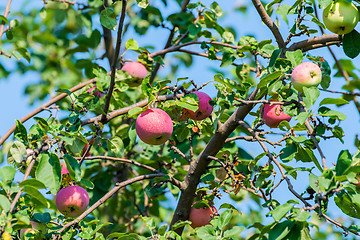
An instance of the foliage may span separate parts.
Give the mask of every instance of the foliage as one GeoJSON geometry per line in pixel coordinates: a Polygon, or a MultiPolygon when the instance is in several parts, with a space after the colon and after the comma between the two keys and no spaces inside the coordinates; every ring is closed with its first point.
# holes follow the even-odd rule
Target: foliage
{"type": "MultiPolygon", "coordinates": [[[[6,161],[0,169],[0,231],[4,239],[20,238],[21,229],[34,228],[25,234],[24,239],[250,239],[328,239],[329,236],[340,239],[350,233],[352,237],[360,235],[360,228],[356,222],[360,217],[360,195],[358,173],[360,169],[360,154],[351,152],[345,144],[337,158],[326,154],[326,139],[337,139],[339,144],[344,143],[344,131],[342,127],[347,117],[340,106],[354,105],[360,115],[360,108],[357,98],[360,87],[357,69],[350,58],[356,58],[360,52],[359,33],[355,30],[344,36],[323,33],[324,24],[317,14],[330,4],[331,0],[266,1],[254,0],[238,5],[235,14],[244,15],[256,10],[265,24],[268,37],[262,40],[254,35],[239,36],[235,29],[222,22],[229,14],[222,9],[223,2],[164,0],[160,1],[136,0],[109,1],[91,0],[86,1],[52,0],[20,8],[0,16],[4,29],[0,28],[0,77],[9,79],[14,74],[38,76],[41,80],[26,87],[25,92],[30,98],[30,104],[40,105],[46,99],[51,99],[29,117],[35,121],[27,128],[22,119],[15,122],[12,140],[5,135],[0,139],[2,163],[6,161]],[[156,106],[166,111],[173,120],[174,130],[169,141],[161,145],[148,145],[137,138],[135,124],[137,116],[148,108],[156,106]],[[56,208],[55,197],[58,191],[68,185],[78,185],[89,191],[90,203],[88,210],[76,219],[63,216],[56,208]],[[322,71],[321,86],[305,88],[303,94],[296,91],[291,84],[291,71],[303,61],[311,61],[319,65],[322,71]],[[215,93],[210,103],[215,109],[210,117],[200,121],[186,119],[183,108],[197,111],[199,99],[191,92],[204,90],[211,85],[215,93]],[[187,219],[193,202],[206,208],[220,201],[221,206],[208,225],[193,230],[187,219]],[[205,83],[179,73],[182,66],[190,69],[194,64],[193,59],[200,58],[218,64],[212,79],[205,83]],[[278,128],[270,129],[263,123],[261,103],[281,104],[285,113],[293,117],[291,122],[282,122],[278,128]],[[127,61],[139,61],[147,68],[148,74],[139,87],[128,84],[135,79],[127,72],[119,69],[127,61]],[[336,65],[331,67],[326,59],[314,49],[340,44],[347,59],[338,60],[334,54],[336,65]],[[152,45],[142,42],[155,29],[170,35],[158,47],[157,37],[152,45]],[[328,206],[333,202],[345,220],[331,219],[328,206]],[[346,79],[340,89],[330,91],[332,76],[346,79]],[[241,144],[246,141],[260,145],[261,151],[254,154],[241,144]],[[62,161],[70,173],[62,175],[62,161]],[[307,189],[297,188],[296,182],[304,183],[307,189]],[[161,65],[170,71],[158,74],[161,65]],[[35,115],[45,110],[49,110],[45,117],[35,115]],[[248,211],[240,211],[239,205],[250,207],[248,211]],[[274,194],[289,190],[286,195],[274,194]],[[279,26],[287,31],[280,33],[279,26]]],[[[354,144],[358,149],[360,144],[356,137],[354,144]]]]}

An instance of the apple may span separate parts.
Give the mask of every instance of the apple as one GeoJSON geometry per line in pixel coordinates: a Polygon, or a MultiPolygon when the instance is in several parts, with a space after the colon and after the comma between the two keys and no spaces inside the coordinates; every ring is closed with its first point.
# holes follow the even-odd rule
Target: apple
{"type": "Polygon", "coordinates": [[[198,110],[195,112],[192,111],[188,109],[185,109],[189,118],[195,120],[202,120],[210,116],[213,110],[213,108],[209,103],[209,101],[212,99],[205,93],[196,91],[192,93],[195,94],[196,94],[199,100],[198,106],[198,110]]]}
{"type": "Polygon", "coordinates": [[[190,226],[193,228],[195,228],[203,226],[210,224],[210,222],[209,222],[214,216],[217,212],[216,208],[213,206],[211,206],[211,208],[206,207],[197,209],[198,208],[191,207],[188,220],[189,219],[192,222],[190,226]]]}
{"type": "Polygon", "coordinates": [[[39,223],[34,221],[30,221],[32,228],[28,228],[22,229],[20,231],[20,239],[25,239],[26,234],[31,233],[35,234],[37,232],[35,231],[40,231],[40,232],[45,234],[46,232],[46,225],[42,223],[39,223]]]}
{"type": "Polygon", "coordinates": [[[282,111],[281,105],[277,104],[272,104],[274,105],[268,104],[264,104],[263,106],[262,113],[262,117],[264,121],[265,124],[271,128],[277,128],[280,122],[285,121],[290,121],[292,117],[286,114],[282,111]]]}
{"type": "Polygon", "coordinates": [[[85,211],[89,204],[89,196],[86,190],[82,187],[73,185],[74,186],[69,186],[62,189],[57,193],[56,200],[56,204],[57,208],[64,216],[69,217],[73,217],[73,218],[77,217],[83,213],[85,211]]]}
{"type": "Polygon", "coordinates": [[[318,65],[312,62],[303,62],[294,68],[292,73],[291,76],[291,80],[294,87],[297,91],[302,92],[303,92],[303,87],[310,87],[319,85],[321,81],[322,77],[321,69],[320,69],[318,65]]]}
{"type": "Polygon", "coordinates": [[[61,163],[61,167],[62,167],[61,171],[61,175],[68,174],[69,174],[69,171],[67,170],[66,163],[62,162],[61,163]]]}
{"type": "Polygon", "coordinates": [[[173,125],[172,120],[168,114],[164,111],[160,109],[156,108],[147,109],[147,110],[139,115],[136,121],[135,127],[137,134],[142,141],[148,144],[153,145],[160,145],[166,142],[171,136],[173,129],[173,125]]]}
{"type": "Polygon", "coordinates": [[[325,8],[323,14],[323,20],[326,27],[332,32],[341,35],[349,33],[354,29],[357,24],[359,20],[359,12],[356,6],[352,3],[345,0],[335,0],[325,8]]]}
{"type": "Polygon", "coordinates": [[[95,86],[87,90],[88,93],[93,94],[93,95],[99,97],[100,99],[103,95],[104,97],[104,93],[100,92],[96,87],[96,84],[95,86]]]}
{"type": "Polygon", "coordinates": [[[131,63],[127,63],[120,69],[125,71],[134,78],[126,82],[130,87],[136,87],[140,85],[145,77],[147,76],[147,70],[145,66],[142,63],[138,62],[129,62],[131,63]]]}

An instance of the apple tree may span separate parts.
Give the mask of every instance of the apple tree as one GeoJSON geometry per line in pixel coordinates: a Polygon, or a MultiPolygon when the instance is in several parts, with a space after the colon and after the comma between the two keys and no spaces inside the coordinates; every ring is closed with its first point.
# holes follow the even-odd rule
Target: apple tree
{"type": "Polygon", "coordinates": [[[0,76],[15,81],[14,77],[39,79],[29,83],[24,91],[35,110],[16,120],[10,129],[2,129],[3,134],[0,139],[0,231],[3,239],[275,239],[354,239],[360,235],[360,186],[358,173],[360,169],[359,141],[356,134],[360,114],[358,64],[360,36],[357,30],[360,0],[287,0],[217,1],[163,0],[159,1],[137,0],[70,0],[6,1],[2,4],[0,20],[0,76]]]}

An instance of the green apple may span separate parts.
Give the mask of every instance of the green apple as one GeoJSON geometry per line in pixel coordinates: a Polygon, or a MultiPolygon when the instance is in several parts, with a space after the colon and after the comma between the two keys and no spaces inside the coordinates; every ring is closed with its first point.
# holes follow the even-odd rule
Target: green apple
{"type": "Polygon", "coordinates": [[[354,4],[349,2],[346,0],[335,0],[325,8],[323,14],[323,19],[324,23],[329,30],[334,33],[341,35],[349,33],[354,29],[357,24],[359,20],[359,13],[357,8],[354,4]]]}

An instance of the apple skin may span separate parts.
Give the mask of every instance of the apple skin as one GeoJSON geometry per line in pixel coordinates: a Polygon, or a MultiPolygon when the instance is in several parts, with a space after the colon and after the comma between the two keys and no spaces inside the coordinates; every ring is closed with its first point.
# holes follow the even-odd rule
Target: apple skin
{"type": "Polygon", "coordinates": [[[100,92],[96,87],[96,86],[93,87],[87,90],[88,93],[93,94],[93,95],[98,97],[100,98],[105,95],[103,94],[105,93],[100,92]]]}
{"type": "Polygon", "coordinates": [[[192,207],[190,209],[189,217],[188,219],[192,222],[190,226],[193,228],[201,227],[207,225],[211,224],[210,223],[209,221],[212,219],[214,214],[218,212],[214,206],[211,206],[211,208],[199,208],[199,209],[192,207]]]}
{"type": "Polygon", "coordinates": [[[196,91],[192,93],[195,94],[196,94],[199,99],[198,108],[199,109],[195,112],[191,111],[192,110],[185,109],[187,112],[188,117],[193,120],[202,120],[210,116],[213,110],[213,108],[209,103],[209,102],[211,99],[207,94],[203,92],[196,91]]]}
{"type": "Polygon", "coordinates": [[[142,141],[148,144],[153,145],[160,145],[166,142],[170,138],[173,131],[173,125],[172,120],[168,114],[164,111],[160,109],[156,108],[147,109],[147,110],[139,115],[136,121],[135,127],[137,134],[142,141]]]}
{"type": "Polygon", "coordinates": [[[303,87],[310,87],[319,85],[321,81],[322,77],[321,69],[320,69],[318,65],[312,62],[304,62],[295,67],[292,73],[291,78],[292,83],[295,89],[300,92],[303,92],[303,87]]]}
{"type": "Polygon", "coordinates": [[[264,121],[265,124],[271,128],[277,128],[280,122],[284,121],[290,121],[292,117],[286,114],[282,111],[281,105],[277,104],[269,105],[271,104],[264,104],[262,111],[263,112],[262,117],[264,121]]]}
{"type": "Polygon", "coordinates": [[[58,209],[64,216],[69,217],[73,217],[73,218],[77,217],[83,213],[85,211],[89,204],[89,196],[86,190],[82,187],[73,185],[74,186],[69,186],[62,189],[57,193],[56,200],[56,205],[58,209]]]}
{"type": "Polygon", "coordinates": [[[45,234],[46,232],[46,225],[44,224],[32,221],[30,221],[32,228],[28,228],[22,229],[20,231],[20,239],[25,239],[26,234],[30,233],[35,233],[35,231],[39,231],[45,234]]]}
{"type": "Polygon", "coordinates": [[[130,86],[128,87],[136,87],[140,85],[145,77],[148,75],[146,67],[141,63],[139,62],[129,62],[131,63],[127,63],[120,69],[125,71],[134,78],[130,81],[125,82],[130,86]]]}
{"type": "Polygon", "coordinates": [[[66,163],[62,162],[60,163],[62,168],[61,171],[61,175],[68,174],[69,174],[69,171],[67,170],[66,163]]]}
{"type": "Polygon", "coordinates": [[[334,2],[334,1],[325,8],[323,14],[323,21],[326,27],[333,33],[341,35],[349,33],[354,29],[357,24],[359,20],[359,13],[357,7],[352,3],[350,3],[346,0],[338,0],[334,2]]]}

